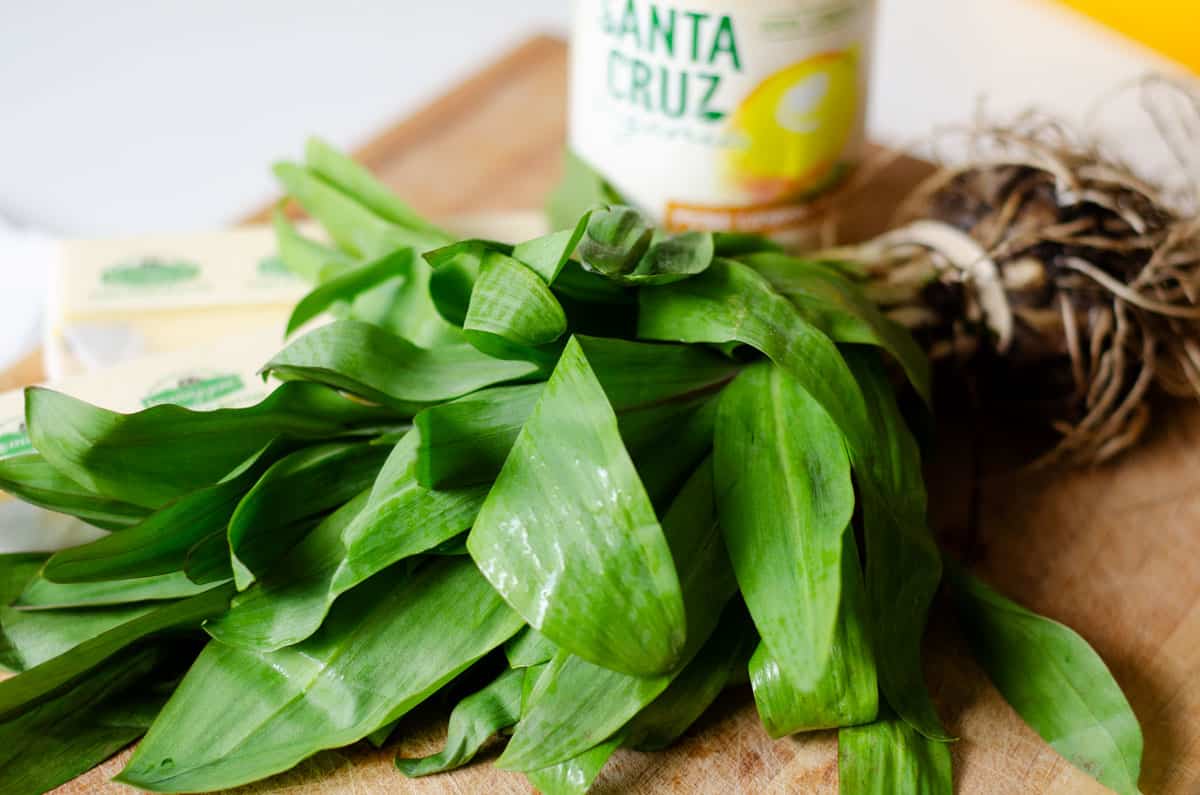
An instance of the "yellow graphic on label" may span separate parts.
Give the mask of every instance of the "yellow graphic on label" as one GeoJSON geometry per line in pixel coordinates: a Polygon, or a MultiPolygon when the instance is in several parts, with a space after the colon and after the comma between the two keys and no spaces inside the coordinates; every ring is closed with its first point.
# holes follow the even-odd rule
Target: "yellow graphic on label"
{"type": "Polygon", "coordinates": [[[745,144],[726,153],[726,173],[730,182],[757,203],[775,202],[818,190],[827,182],[839,176],[841,158],[855,131],[859,104],[858,91],[859,54],[856,49],[823,53],[778,71],[759,84],[741,103],[730,119],[731,126],[745,144]]]}

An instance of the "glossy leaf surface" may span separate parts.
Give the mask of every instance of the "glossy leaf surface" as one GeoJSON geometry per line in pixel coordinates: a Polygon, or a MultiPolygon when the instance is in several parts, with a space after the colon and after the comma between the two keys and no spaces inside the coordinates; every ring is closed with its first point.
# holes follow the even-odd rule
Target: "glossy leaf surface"
{"type": "Polygon", "coordinates": [[[399,718],[478,659],[516,633],[523,624],[466,559],[444,557],[412,575],[391,571],[337,606],[318,634],[301,644],[272,652],[247,651],[213,641],[205,648],[117,780],[154,791],[189,791],[232,787],[285,770],[319,750],[346,745],[399,718]],[[417,650],[421,653],[400,653],[396,650],[417,650]]]}
{"type": "Polygon", "coordinates": [[[468,539],[468,550],[484,575],[527,622],[562,647],[585,658],[631,673],[651,675],[677,666],[685,639],[685,621],[679,582],[665,536],[618,432],[617,418],[578,341],[570,341],[486,499],[468,539]]]}
{"type": "Polygon", "coordinates": [[[34,445],[50,465],[89,490],[117,500],[152,508],[219,481],[276,437],[314,439],[339,435],[357,427],[394,419],[394,412],[356,403],[318,384],[285,384],[253,407],[198,412],[175,405],[160,405],[132,414],[113,413],[48,389],[33,388],[26,391],[27,424],[34,445]]]}
{"type": "Polygon", "coordinates": [[[315,329],[292,342],[265,366],[263,370],[287,379],[301,379],[325,384],[393,408],[400,413],[411,415],[425,406],[458,397],[484,387],[529,376],[537,371],[537,366],[527,362],[501,360],[486,355],[467,345],[444,346],[433,349],[422,348],[377,326],[346,319],[315,329]]]}
{"type": "Polygon", "coordinates": [[[718,484],[717,504],[725,542],[744,598],[764,643],[771,648],[775,661],[803,688],[811,687],[821,678],[829,659],[841,601],[843,536],[853,514],[855,501],[849,460],[841,433],[825,411],[786,370],[767,361],[749,367],[721,394],[714,446],[714,467],[718,484]]]}

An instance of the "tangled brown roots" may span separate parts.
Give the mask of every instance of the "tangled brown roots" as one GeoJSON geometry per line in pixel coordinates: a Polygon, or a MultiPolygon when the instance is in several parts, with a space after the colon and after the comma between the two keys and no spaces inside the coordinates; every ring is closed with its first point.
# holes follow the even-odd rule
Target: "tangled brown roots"
{"type": "Polygon", "coordinates": [[[983,125],[960,132],[970,149],[966,165],[943,168],[918,186],[898,210],[895,229],[865,244],[829,252],[858,261],[868,277],[871,293],[894,317],[914,329],[935,359],[989,350],[1015,369],[1037,367],[1043,381],[1063,373],[1059,416],[1051,419],[1062,438],[1040,462],[1099,463],[1137,443],[1149,420],[1148,394],[1154,385],[1174,395],[1200,397],[1200,217],[1195,206],[1200,195],[1200,96],[1187,86],[1164,78],[1148,78],[1137,86],[1144,108],[1174,159],[1178,190],[1142,179],[1099,143],[1033,113],[1005,126],[983,125]]]}

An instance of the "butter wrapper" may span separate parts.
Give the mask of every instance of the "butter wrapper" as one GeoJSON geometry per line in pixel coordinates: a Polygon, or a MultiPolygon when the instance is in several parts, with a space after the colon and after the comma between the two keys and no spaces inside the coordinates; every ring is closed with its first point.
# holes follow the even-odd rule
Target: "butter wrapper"
{"type": "Polygon", "coordinates": [[[125,239],[65,241],[59,244],[59,254],[52,273],[44,342],[45,369],[51,380],[93,371],[148,354],[192,348],[239,330],[252,334],[274,332],[280,340],[291,309],[311,286],[290,272],[276,254],[275,232],[268,226],[253,226],[208,233],[149,236],[125,239]]]}

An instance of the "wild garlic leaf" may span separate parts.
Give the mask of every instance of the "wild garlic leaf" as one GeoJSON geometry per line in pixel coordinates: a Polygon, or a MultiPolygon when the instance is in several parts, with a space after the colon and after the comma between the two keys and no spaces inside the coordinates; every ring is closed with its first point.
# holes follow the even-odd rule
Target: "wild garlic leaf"
{"type": "Polygon", "coordinates": [[[18,599],[29,584],[39,577],[39,573],[49,555],[45,553],[0,553],[0,606],[8,606],[18,599]]]}
{"type": "Polygon", "coordinates": [[[150,646],[116,657],[68,690],[18,717],[0,724],[0,791],[16,795],[47,792],[96,766],[141,736],[149,725],[148,719],[165,700],[165,694],[149,686],[155,668],[161,665],[165,655],[150,646]]]}
{"type": "Polygon", "coordinates": [[[340,507],[371,484],[389,453],[388,449],[365,442],[334,441],[310,446],[290,454],[275,462],[241,499],[229,520],[227,533],[235,581],[239,590],[243,590],[301,539],[311,528],[311,521],[330,510],[340,507]]]}
{"type": "Polygon", "coordinates": [[[207,645],[117,779],[123,783],[157,791],[214,790],[241,785],[288,769],[317,751],[347,745],[396,720],[521,629],[521,619],[508,608],[468,559],[440,558],[410,575],[400,568],[391,569],[338,604],[317,634],[298,645],[270,652],[240,649],[214,641],[207,645]]]}
{"type": "Polygon", "coordinates": [[[765,279],[746,266],[733,260],[716,259],[703,274],[666,287],[645,287],[639,291],[639,338],[650,340],[717,343],[738,342],[753,346],[790,373],[835,421],[852,447],[874,444],[872,430],[858,386],[833,341],[801,316],[789,300],[775,291],[765,279]]]}
{"type": "Polygon", "coordinates": [[[238,503],[275,460],[293,448],[287,443],[273,442],[256,452],[235,471],[215,484],[182,496],[156,511],[138,525],[89,543],[57,552],[47,562],[44,572],[46,578],[55,582],[89,582],[166,575],[182,567],[191,549],[206,538],[218,535],[228,557],[225,531],[238,503]]]}
{"type": "Polygon", "coordinates": [[[624,732],[618,732],[614,736],[577,756],[546,768],[526,773],[527,780],[543,795],[585,795],[595,781],[603,767],[611,756],[624,741],[624,732]]]}
{"type": "Polygon", "coordinates": [[[839,729],[838,737],[839,792],[845,795],[953,795],[953,785],[950,750],[946,743],[924,737],[905,721],[894,717],[882,717],[877,721],[864,725],[839,729]]]}
{"type": "Polygon", "coordinates": [[[230,613],[207,625],[208,632],[222,641],[247,648],[276,649],[299,642],[315,632],[338,597],[394,563],[432,550],[469,529],[482,503],[487,487],[433,490],[420,486],[415,477],[416,435],[412,433],[396,444],[367,495],[354,500],[315,529],[274,569],[267,571],[261,587],[253,587],[235,599],[230,613]]]}
{"type": "MultiPolygon", "coordinates": [[[[669,404],[689,405],[706,395],[715,393],[738,372],[738,364],[694,346],[667,345],[612,339],[576,336],[618,417],[621,433],[628,446],[636,446],[636,440],[651,437],[653,428],[636,425],[660,423],[670,412],[659,411],[669,404]]],[[[488,482],[495,478],[545,386],[541,383],[481,390],[456,400],[425,409],[413,419],[420,433],[418,477],[424,486],[437,487],[488,482]]]]}
{"type": "Polygon", "coordinates": [[[642,751],[660,750],[670,746],[690,728],[712,704],[728,684],[736,669],[746,667],[758,636],[749,615],[732,607],[728,616],[723,618],[701,649],[658,697],[638,713],[627,726],[625,744],[642,751]]]}
{"type": "Polygon", "coordinates": [[[871,418],[875,444],[851,451],[861,501],[867,561],[865,579],[872,620],[880,686],[893,710],[924,735],[933,740],[949,740],[926,689],[921,659],[921,642],[931,603],[941,578],[941,556],[927,523],[925,490],[919,450],[897,407],[894,393],[877,351],[850,346],[843,352],[860,386],[871,418]]]}
{"type": "Polygon", "coordinates": [[[1062,624],[1036,614],[1007,599],[961,569],[951,568],[949,572],[963,628],[976,660],[1008,702],[1025,721],[1064,758],[1118,794],[1137,795],[1144,741],[1137,718],[1106,664],[1082,637],[1062,624]]]}
{"type": "Polygon", "coordinates": [[[307,323],[338,304],[349,304],[363,294],[390,279],[411,277],[415,254],[411,248],[402,248],[371,261],[346,270],[342,273],[319,284],[296,304],[289,318],[286,333],[289,337],[307,323]]]}
{"type": "Polygon", "coordinates": [[[455,769],[469,763],[488,740],[502,730],[514,725],[520,717],[522,687],[525,675],[524,670],[509,670],[502,672],[492,683],[458,702],[450,714],[446,741],[442,751],[422,758],[405,759],[397,757],[394,764],[407,777],[418,777],[455,769]]]}
{"type": "Polygon", "coordinates": [[[416,433],[410,433],[395,446],[374,482],[369,499],[363,509],[343,531],[342,538],[346,551],[330,586],[331,596],[343,593],[394,562],[427,551],[469,529],[480,510],[487,492],[486,486],[439,490],[427,489],[419,484],[416,474],[418,441],[416,433]]]}
{"type": "Polygon", "coordinates": [[[423,253],[423,257],[432,268],[429,280],[429,292],[431,301],[442,318],[451,324],[460,327],[465,323],[473,289],[482,267],[484,258],[489,251],[498,250],[504,253],[511,253],[511,247],[492,244],[488,241],[471,239],[459,241],[437,249],[423,253]]]}
{"type": "Polygon", "coordinates": [[[206,590],[204,586],[191,582],[181,570],[165,574],[129,579],[115,579],[91,582],[69,583],[57,583],[39,576],[31,580],[13,605],[26,610],[106,606],[170,600],[194,596],[206,590]]]}
{"type": "Polygon", "coordinates": [[[489,354],[505,358],[536,357],[536,353],[525,350],[551,344],[566,332],[567,320],[561,306],[542,278],[530,268],[514,258],[495,251],[487,251],[483,257],[481,268],[474,284],[463,328],[472,344],[489,354]]]}
{"type": "Polygon", "coordinates": [[[484,575],[527,622],[563,648],[589,660],[631,673],[650,676],[676,666],[685,641],[685,621],[679,582],[662,529],[620,437],[617,418],[578,341],[572,337],[486,499],[468,539],[468,550],[484,575]]]}
{"type": "Polygon", "coordinates": [[[584,212],[574,223],[559,231],[517,244],[512,250],[512,257],[520,261],[540,276],[547,285],[554,283],[582,239],[590,219],[590,212],[584,212]]]}
{"type": "Polygon", "coordinates": [[[706,270],[713,262],[715,247],[713,235],[709,232],[693,231],[673,235],[652,228],[636,210],[628,207],[614,206],[593,210],[586,222],[586,229],[578,246],[578,255],[585,268],[621,284],[636,285],[663,285],[689,278],[706,270]]]}
{"type": "Polygon", "coordinates": [[[828,263],[801,259],[777,253],[757,253],[740,259],[766,278],[774,288],[793,301],[804,316],[820,328],[836,342],[870,344],[884,349],[900,364],[912,385],[928,405],[932,405],[931,378],[928,358],[907,329],[884,315],[875,304],[868,299],[861,288],[828,263]]]}
{"type": "Polygon", "coordinates": [[[344,530],[366,505],[370,492],[369,488],[327,517],[250,588],[234,597],[227,612],[206,622],[204,628],[213,637],[229,645],[254,649],[273,650],[298,643],[312,635],[321,625],[333,601],[330,591],[332,579],[345,555],[341,537],[344,530]]]}
{"type": "Polygon", "coordinates": [[[105,632],[155,609],[154,605],[134,604],[95,608],[28,611],[7,607],[0,608],[0,664],[11,671],[24,671],[56,657],[105,632]]]}
{"type": "Polygon", "coordinates": [[[332,185],[377,215],[391,222],[426,235],[433,244],[450,239],[450,235],[425,219],[397,196],[392,190],[379,180],[365,167],[319,138],[313,137],[307,141],[305,152],[305,164],[311,172],[332,185]]]}
{"type": "Polygon", "coordinates": [[[630,675],[586,661],[564,649],[558,652],[538,679],[528,700],[529,704],[497,766],[508,770],[535,771],[570,759],[603,742],[661,694],[713,634],[718,623],[744,620],[740,605],[726,609],[725,605],[737,588],[715,519],[712,466],[706,460],[683,487],[664,517],[663,524],[679,576],[686,607],[687,641],[677,666],[664,674],[648,676],[630,675]]]}
{"type": "Polygon", "coordinates": [[[427,405],[439,403],[494,384],[522,379],[537,373],[538,366],[528,362],[500,360],[489,356],[468,345],[445,346],[432,349],[421,348],[404,339],[376,326],[358,321],[343,320],[318,328],[298,338],[281,351],[264,367],[264,371],[288,380],[297,379],[325,384],[386,406],[402,414],[411,415],[427,405]]]}
{"type": "Polygon", "coordinates": [[[444,239],[425,232],[399,225],[378,215],[359,201],[305,167],[293,163],[283,162],[275,165],[273,171],[287,194],[301,205],[325,230],[341,249],[358,258],[376,258],[402,247],[431,248],[443,243],[444,239]]]}
{"type": "Polygon", "coordinates": [[[558,650],[557,646],[531,627],[526,627],[523,631],[514,637],[505,647],[505,653],[509,666],[514,669],[531,667],[549,662],[558,650]]]}
{"type": "Polygon", "coordinates": [[[870,636],[870,618],[854,534],[847,531],[843,537],[843,549],[841,557],[841,604],[826,663],[815,681],[802,684],[783,666],[765,641],[759,643],[749,664],[749,674],[759,715],[768,735],[776,738],[803,731],[841,727],[874,721],[878,713],[878,693],[876,667],[870,636]]]}
{"type": "Polygon", "coordinates": [[[145,518],[149,511],[144,507],[104,497],[84,488],[54,468],[39,453],[27,453],[0,460],[0,489],[26,502],[48,510],[73,516],[102,529],[117,530],[131,526],[145,518]]]}
{"type": "Polygon", "coordinates": [[[271,215],[279,257],[291,272],[311,283],[317,284],[334,277],[355,267],[357,261],[351,255],[303,236],[294,226],[283,211],[277,207],[271,215]]]}
{"type": "MultiPolygon", "coordinates": [[[[201,621],[224,611],[233,592],[233,585],[222,585],[190,598],[156,607],[116,625],[74,646],[64,653],[30,667],[16,677],[0,682],[0,721],[22,713],[54,696],[89,674],[92,669],[133,644],[149,636],[169,630],[198,626],[201,621]]],[[[45,616],[52,613],[29,614],[45,616]]]]}
{"type": "Polygon", "coordinates": [[[653,228],[640,213],[630,207],[614,206],[592,211],[578,249],[578,257],[585,267],[595,272],[614,279],[632,273],[650,246],[655,232],[653,228]]]}
{"type": "Polygon", "coordinates": [[[773,657],[799,688],[811,688],[821,679],[829,660],[841,602],[843,536],[853,514],[855,501],[848,456],[842,434],[824,410],[786,370],[768,361],[749,366],[720,396],[714,445],[714,464],[717,482],[723,485],[716,495],[721,527],[742,594],[764,643],[772,649],[773,657]]]}
{"type": "Polygon", "coordinates": [[[357,427],[395,420],[395,411],[360,404],[317,384],[284,384],[257,404],[244,408],[195,411],[175,405],[158,405],[129,415],[110,412],[46,388],[26,389],[27,424],[34,446],[51,466],[94,493],[154,510],[173,500],[219,481],[277,437],[316,439],[340,435],[357,427]]]}
{"type": "Polygon", "coordinates": [[[712,232],[690,231],[672,235],[657,231],[652,239],[651,245],[631,273],[617,278],[624,283],[638,285],[660,285],[672,283],[701,273],[711,265],[714,257],[715,246],[712,232]]]}

